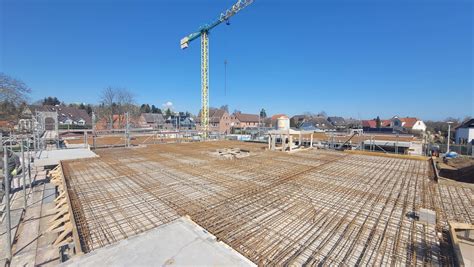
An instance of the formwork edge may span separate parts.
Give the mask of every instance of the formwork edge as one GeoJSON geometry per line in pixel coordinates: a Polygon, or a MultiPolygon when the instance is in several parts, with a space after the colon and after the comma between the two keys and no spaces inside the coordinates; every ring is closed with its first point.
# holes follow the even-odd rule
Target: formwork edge
{"type": "Polygon", "coordinates": [[[69,195],[68,186],[65,179],[63,169],[63,163],[64,162],[60,161],[61,175],[62,182],[65,187],[64,189],[66,193],[66,197],[70,216],[70,220],[72,224],[73,241],[74,241],[76,254],[79,255],[84,254],[77,229],[77,226],[75,221],[74,214],[72,208],[72,204],[69,195]]]}

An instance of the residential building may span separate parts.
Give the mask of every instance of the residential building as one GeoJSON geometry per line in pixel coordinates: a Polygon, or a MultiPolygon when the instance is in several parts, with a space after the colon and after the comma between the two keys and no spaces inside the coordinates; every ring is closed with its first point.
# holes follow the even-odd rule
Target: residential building
{"type": "MultiPolygon", "coordinates": [[[[231,129],[231,121],[232,123],[231,117],[227,111],[223,109],[209,109],[209,132],[212,134],[229,134],[231,129]]],[[[196,126],[198,130],[202,130],[201,119],[201,112],[200,112],[197,119],[196,120],[196,126]]]]}
{"type": "Polygon", "coordinates": [[[346,129],[347,128],[347,124],[344,118],[335,116],[331,117],[328,117],[327,120],[329,122],[337,129],[340,130],[346,129]]]}
{"type": "Polygon", "coordinates": [[[312,117],[308,118],[305,122],[305,125],[306,127],[310,125],[308,124],[312,124],[313,126],[321,131],[335,131],[336,129],[325,117],[319,116],[314,116],[316,117],[312,117]]]}
{"type": "Polygon", "coordinates": [[[391,119],[392,123],[391,126],[396,130],[398,130],[404,132],[414,131],[414,132],[418,131],[419,132],[425,132],[426,130],[426,126],[424,122],[415,117],[409,117],[401,118],[397,116],[395,116],[391,119]]]}
{"type": "Polygon", "coordinates": [[[261,126],[261,122],[260,117],[258,114],[246,114],[238,112],[231,115],[231,126],[235,128],[239,128],[243,129],[248,128],[255,128],[261,126]]]}
{"type": "Polygon", "coordinates": [[[294,115],[296,116],[291,117],[290,122],[291,127],[302,129],[320,131],[335,131],[336,128],[324,117],[322,116],[318,116],[298,115],[294,115]]]}
{"type": "Polygon", "coordinates": [[[29,107],[25,105],[19,116],[19,118],[17,128],[20,131],[32,131],[34,126],[33,118],[33,114],[30,108],[31,107],[29,107]]]}
{"type": "Polygon", "coordinates": [[[294,115],[294,116],[290,118],[290,125],[291,127],[295,127],[297,128],[301,126],[309,117],[305,115],[294,115]]]}
{"type": "Polygon", "coordinates": [[[397,116],[395,116],[388,120],[380,120],[380,127],[377,127],[376,119],[370,120],[362,120],[362,126],[364,131],[381,132],[397,132],[401,133],[416,132],[422,132],[426,131],[426,126],[424,122],[414,117],[406,117],[402,118],[397,116]]]}
{"type": "Polygon", "coordinates": [[[346,128],[353,129],[362,129],[362,122],[360,120],[352,118],[348,118],[346,119],[345,120],[346,124],[346,128]]]}
{"type": "Polygon", "coordinates": [[[30,110],[34,110],[36,112],[57,112],[58,116],[58,123],[61,125],[77,125],[84,126],[93,124],[92,123],[91,117],[86,110],[74,107],[62,106],[51,106],[45,105],[47,106],[34,106],[30,107],[30,110]]]}
{"type": "Polygon", "coordinates": [[[141,128],[145,128],[162,129],[164,124],[165,124],[165,120],[162,114],[156,113],[142,113],[139,118],[139,125],[141,128]]]}
{"type": "MultiPolygon", "coordinates": [[[[362,120],[362,127],[365,128],[377,128],[377,122],[374,118],[373,120],[362,120]]],[[[391,128],[391,120],[380,120],[380,128],[391,128]]]]}
{"type": "Polygon", "coordinates": [[[465,144],[469,143],[474,144],[474,119],[469,119],[457,127],[455,133],[455,140],[457,144],[465,144]]]}
{"type": "Polygon", "coordinates": [[[371,119],[373,120],[363,120],[361,121],[362,127],[364,132],[382,132],[393,133],[392,122],[391,120],[380,120],[380,127],[377,127],[377,120],[375,119],[371,119]]]}
{"type": "Polygon", "coordinates": [[[178,113],[172,114],[169,116],[165,118],[167,127],[171,127],[173,129],[186,129],[190,130],[196,128],[196,124],[190,113],[186,112],[180,112],[178,113]]]}

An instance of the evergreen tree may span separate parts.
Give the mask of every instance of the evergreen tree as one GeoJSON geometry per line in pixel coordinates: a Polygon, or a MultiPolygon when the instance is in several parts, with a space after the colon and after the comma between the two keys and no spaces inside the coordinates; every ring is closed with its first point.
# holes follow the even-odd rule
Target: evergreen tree
{"type": "Polygon", "coordinates": [[[376,121],[376,128],[381,128],[381,121],[379,117],[380,116],[377,116],[376,121]]]}

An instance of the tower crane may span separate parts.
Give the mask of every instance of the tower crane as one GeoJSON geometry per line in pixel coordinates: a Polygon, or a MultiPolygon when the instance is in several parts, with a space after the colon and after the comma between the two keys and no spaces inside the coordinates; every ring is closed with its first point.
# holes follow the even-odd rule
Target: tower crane
{"type": "Polygon", "coordinates": [[[208,89],[209,91],[208,79],[209,69],[208,71],[209,61],[208,63],[209,58],[208,37],[210,30],[224,22],[229,26],[229,19],[244,8],[253,3],[255,0],[238,0],[232,7],[221,13],[219,17],[214,21],[208,24],[203,25],[196,32],[192,33],[181,39],[180,43],[181,49],[185,49],[189,47],[189,43],[198,38],[201,37],[201,124],[204,134],[204,138],[208,138],[209,126],[209,100],[208,89]]]}

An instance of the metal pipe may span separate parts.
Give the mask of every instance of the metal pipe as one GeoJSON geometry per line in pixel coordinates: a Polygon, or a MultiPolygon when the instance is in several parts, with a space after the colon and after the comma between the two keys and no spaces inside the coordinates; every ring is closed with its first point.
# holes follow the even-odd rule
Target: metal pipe
{"type": "Polygon", "coordinates": [[[27,205],[27,201],[26,184],[26,178],[25,167],[26,167],[25,163],[24,148],[23,140],[22,138],[20,148],[21,146],[21,153],[22,159],[21,163],[22,175],[23,188],[24,202],[24,209],[26,210],[27,205]]]}
{"type": "Polygon", "coordinates": [[[5,198],[6,220],[6,243],[7,253],[6,258],[9,263],[12,257],[11,244],[11,227],[10,206],[10,183],[9,179],[8,162],[8,155],[7,157],[8,150],[7,146],[4,146],[4,172],[5,194],[5,198]]]}
{"type": "Polygon", "coordinates": [[[30,145],[30,140],[28,134],[27,137],[27,149],[28,165],[28,174],[30,189],[32,189],[31,174],[31,166],[30,161],[31,163],[30,145]]]}

